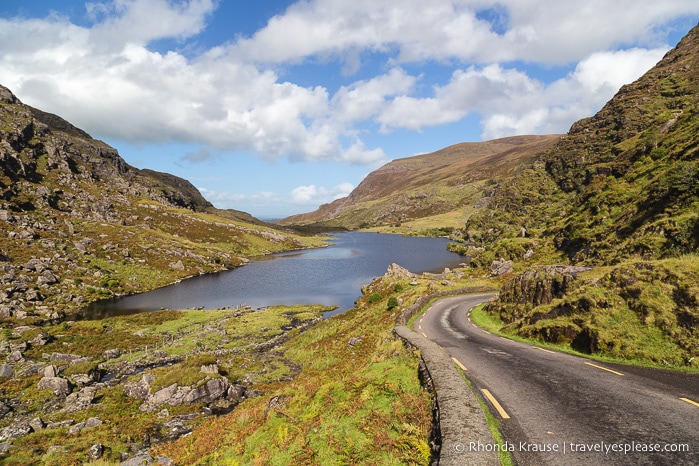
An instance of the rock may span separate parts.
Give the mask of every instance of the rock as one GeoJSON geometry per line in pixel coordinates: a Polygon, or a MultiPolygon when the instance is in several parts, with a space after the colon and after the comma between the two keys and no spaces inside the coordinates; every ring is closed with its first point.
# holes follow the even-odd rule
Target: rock
{"type": "Polygon", "coordinates": [[[11,411],[11,407],[4,403],[5,402],[0,401],[0,417],[2,417],[4,416],[11,411]]]}
{"type": "Polygon", "coordinates": [[[28,421],[29,426],[31,427],[34,432],[37,432],[45,428],[45,424],[41,418],[39,416],[28,421]]]}
{"type": "Polygon", "coordinates": [[[208,403],[212,402],[225,394],[229,385],[227,379],[221,377],[211,379],[205,384],[197,388],[192,389],[184,398],[184,403],[193,403],[197,402],[208,403]]]}
{"type": "Polygon", "coordinates": [[[219,374],[219,368],[217,364],[212,364],[208,365],[202,365],[200,369],[200,372],[207,374],[219,374]]]}
{"type": "Polygon", "coordinates": [[[169,265],[172,269],[181,271],[185,269],[185,268],[181,260],[176,261],[178,262],[170,263],[169,265]]]}
{"type": "Polygon", "coordinates": [[[58,283],[59,279],[57,276],[50,271],[49,270],[45,270],[38,278],[37,280],[37,284],[42,285],[52,285],[58,283]]]}
{"type": "Polygon", "coordinates": [[[4,428],[0,430],[0,442],[3,442],[7,440],[11,440],[28,434],[32,432],[31,426],[25,421],[20,421],[4,428]]]}
{"type": "Polygon", "coordinates": [[[229,387],[225,398],[237,404],[241,402],[245,396],[246,390],[245,386],[236,384],[231,384],[229,387]]]}
{"type": "Polygon", "coordinates": [[[0,378],[9,378],[13,377],[14,371],[14,367],[13,365],[5,364],[1,364],[0,367],[0,378]]]}
{"type": "Polygon", "coordinates": [[[11,342],[10,347],[10,351],[17,351],[22,352],[22,353],[26,351],[28,347],[27,342],[23,341],[19,342],[21,343],[12,344],[11,342]]]}
{"type": "Polygon", "coordinates": [[[389,266],[385,275],[392,278],[401,279],[415,278],[417,275],[412,273],[408,270],[395,263],[389,264],[389,266]]]}
{"type": "Polygon", "coordinates": [[[351,337],[348,342],[348,346],[351,348],[361,343],[362,339],[361,337],[351,337]]]}
{"type": "Polygon", "coordinates": [[[530,258],[534,255],[534,251],[531,249],[529,249],[524,253],[523,258],[525,260],[530,258]]]}
{"type": "Polygon", "coordinates": [[[22,354],[19,350],[14,350],[16,351],[12,351],[6,358],[7,362],[8,362],[12,364],[24,361],[22,354]]]}
{"type": "Polygon", "coordinates": [[[8,442],[0,442],[0,453],[5,453],[9,451],[12,446],[12,444],[8,442]]]}
{"type": "Polygon", "coordinates": [[[81,411],[89,408],[93,401],[97,390],[97,387],[85,387],[77,392],[70,394],[66,399],[65,405],[63,412],[69,413],[81,411]]]}
{"type": "Polygon", "coordinates": [[[120,355],[120,349],[118,348],[113,348],[115,349],[105,350],[104,355],[105,359],[114,359],[119,357],[120,355]]]}
{"type": "Polygon", "coordinates": [[[46,377],[58,377],[59,372],[57,367],[54,365],[49,365],[44,368],[43,372],[43,376],[46,377]]]}
{"type": "Polygon", "coordinates": [[[47,344],[50,340],[50,336],[46,333],[42,331],[29,341],[30,345],[34,347],[39,346],[43,346],[47,344]]]}
{"type": "Polygon", "coordinates": [[[79,387],[83,387],[88,386],[96,382],[98,382],[101,376],[99,370],[96,370],[89,373],[82,373],[72,374],[66,377],[70,380],[70,382],[79,387]]]}
{"type": "Polygon", "coordinates": [[[91,417],[86,421],[85,426],[85,428],[91,428],[96,427],[103,424],[105,422],[100,419],[95,417],[91,417]]]}
{"type": "Polygon", "coordinates": [[[147,396],[144,403],[138,408],[142,411],[154,411],[158,409],[163,405],[167,404],[171,406],[176,406],[181,404],[198,403],[203,403],[207,404],[227,395],[228,389],[230,385],[228,381],[225,377],[211,378],[207,380],[205,384],[180,387],[175,383],[156,392],[147,396]]]}
{"type": "Polygon", "coordinates": [[[56,395],[68,395],[71,391],[68,380],[58,377],[43,377],[38,383],[37,388],[41,390],[42,389],[52,389],[56,395]]]}
{"type": "Polygon", "coordinates": [[[535,306],[551,303],[554,299],[562,297],[570,285],[576,278],[578,273],[589,270],[589,267],[552,265],[527,270],[504,284],[499,296],[500,301],[506,303],[524,304],[529,303],[535,306]]]}
{"type": "Polygon", "coordinates": [[[163,388],[150,395],[145,398],[145,403],[138,408],[142,411],[152,411],[165,404],[169,404],[172,406],[182,404],[182,395],[178,396],[178,383],[174,383],[169,386],[163,388]]]}
{"type": "Polygon", "coordinates": [[[148,374],[144,374],[138,382],[127,384],[124,387],[124,391],[127,396],[134,398],[145,400],[149,396],[150,390],[150,386],[155,379],[154,375],[148,374]]]}
{"type": "Polygon", "coordinates": [[[25,293],[25,297],[23,298],[27,301],[34,302],[40,302],[44,300],[44,298],[38,290],[30,289],[25,293]]]}
{"type": "Polygon", "coordinates": [[[74,420],[70,419],[68,420],[67,420],[56,422],[49,423],[46,425],[46,429],[56,429],[61,428],[68,427],[74,424],[75,422],[74,420]]]}
{"type": "Polygon", "coordinates": [[[141,466],[148,465],[152,464],[153,458],[149,455],[145,454],[141,454],[121,462],[119,466],[141,466]]]}
{"type": "Polygon", "coordinates": [[[512,261],[508,260],[500,259],[501,260],[496,260],[492,262],[491,267],[491,276],[498,276],[513,272],[513,265],[512,261]]]}
{"type": "Polygon", "coordinates": [[[79,436],[81,432],[85,425],[84,421],[74,425],[68,430],[68,436],[73,437],[79,436]]]}
{"type": "Polygon", "coordinates": [[[104,453],[104,449],[103,445],[98,443],[91,446],[87,453],[88,458],[89,458],[94,461],[97,460],[102,457],[103,453],[104,453]]]}
{"type": "Polygon", "coordinates": [[[86,362],[90,360],[90,358],[84,357],[79,355],[62,353],[52,353],[50,357],[50,362],[68,363],[70,365],[80,362],[86,362]]]}

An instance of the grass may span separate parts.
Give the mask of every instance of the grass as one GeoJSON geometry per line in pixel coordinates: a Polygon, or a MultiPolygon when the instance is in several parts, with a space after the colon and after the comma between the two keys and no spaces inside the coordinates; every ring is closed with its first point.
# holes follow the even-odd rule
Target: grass
{"type": "MultiPolygon", "coordinates": [[[[639,353],[636,358],[622,357],[616,357],[611,353],[597,353],[589,354],[574,350],[568,343],[556,343],[544,341],[540,339],[528,338],[523,337],[504,330],[506,326],[500,319],[485,310],[485,305],[479,305],[471,311],[471,317],[473,322],[480,327],[492,333],[526,344],[533,345],[603,362],[659,368],[667,368],[667,365],[655,363],[647,357],[646,353],[639,353]]],[[[674,367],[671,369],[692,373],[699,373],[699,367],[674,367]]],[[[641,344],[656,345],[656,339],[651,338],[646,340],[642,340],[641,344]]],[[[628,334],[624,336],[628,339],[628,334]]],[[[622,342],[623,338],[618,339],[622,342]]]]}
{"type": "MultiPolygon", "coordinates": [[[[324,306],[274,306],[258,313],[250,309],[206,311],[163,311],[110,318],[97,321],[81,321],[43,327],[51,339],[47,345],[27,350],[25,356],[40,362],[43,353],[65,352],[90,357],[91,361],[66,366],[62,375],[87,373],[100,368],[105,372],[111,372],[129,362],[146,363],[153,360],[153,350],[158,349],[168,356],[183,356],[181,361],[163,367],[147,368],[131,377],[131,381],[139,380],[146,372],[155,376],[151,391],[176,383],[182,386],[199,384],[207,377],[227,377],[231,383],[240,383],[246,377],[249,390],[255,390],[258,385],[283,384],[298,370],[297,366],[273,348],[262,349],[259,344],[268,340],[265,333],[259,334],[260,327],[268,326],[270,334],[276,335],[280,343],[287,337],[302,335],[300,328],[314,324],[328,308],[324,306]],[[119,347],[122,356],[102,362],[104,350],[119,347]],[[205,374],[199,371],[202,365],[219,365],[219,374],[205,374]]],[[[104,461],[119,461],[120,453],[132,451],[133,446],[141,444],[145,432],[154,440],[167,434],[163,424],[167,419],[159,419],[156,414],[139,411],[140,401],[127,397],[121,385],[100,388],[92,405],[87,409],[72,414],[45,408],[55,401],[55,397],[51,390],[36,390],[40,375],[19,378],[1,379],[0,384],[6,398],[20,400],[27,414],[39,415],[47,423],[72,419],[76,424],[96,416],[106,424],[81,431],[79,436],[67,436],[68,428],[46,429],[15,439],[10,454],[0,457],[2,464],[48,464],[65,465],[87,462],[86,451],[93,443],[103,443],[106,450],[104,461]],[[48,452],[49,445],[63,445],[65,452],[48,452]]],[[[169,416],[200,413],[201,404],[168,406],[169,416]]],[[[16,342],[36,334],[31,328],[18,337],[4,332],[2,336],[16,342]]],[[[206,416],[199,416],[192,422],[193,426],[209,420],[206,416]]],[[[0,428],[12,421],[7,418],[0,421],[0,428]]]]}
{"type": "MultiPolygon", "coordinates": [[[[92,362],[76,364],[70,371],[78,373],[94,369],[106,349],[120,348],[121,356],[98,364],[102,371],[111,372],[127,363],[152,361],[154,348],[179,359],[169,366],[149,368],[130,377],[132,383],[148,372],[156,377],[150,391],[176,383],[180,385],[196,385],[209,374],[200,373],[200,366],[214,364],[231,383],[246,382],[249,396],[230,413],[219,416],[198,416],[191,423],[192,433],[173,442],[157,444],[149,454],[167,456],[182,464],[430,464],[429,432],[432,420],[433,395],[422,388],[418,376],[418,356],[392,334],[399,307],[408,305],[435,288],[428,279],[415,286],[404,280],[382,278],[367,286],[355,309],[322,321],[318,319],[327,308],[320,306],[275,306],[257,312],[250,309],[161,311],[90,321],[63,323],[42,329],[52,338],[46,346],[26,354],[40,360],[41,353],[68,352],[93,358],[92,362]],[[401,302],[400,306],[388,309],[390,303],[401,302]]],[[[96,400],[87,410],[72,414],[57,411],[41,414],[45,422],[58,422],[69,418],[79,423],[93,416],[106,421],[102,426],[83,430],[78,437],[67,436],[68,428],[47,429],[15,439],[10,455],[2,458],[2,463],[14,465],[37,463],[63,465],[87,462],[86,451],[94,442],[105,444],[104,464],[118,461],[122,453],[132,454],[141,444],[145,432],[155,441],[167,433],[162,423],[176,415],[200,413],[201,405],[168,406],[169,416],[161,420],[156,413],[139,411],[140,402],[126,396],[121,385],[98,390],[96,400]],[[47,445],[61,445],[63,449],[49,451],[47,445]]],[[[54,399],[49,390],[35,390],[39,376],[0,381],[6,397],[20,399],[29,411],[39,412],[54,399]]],[[[37,333],[27,329],[22,336],[2,334],[14,341],[37,333]]]]}
{"type": "Polygon", "coordinates": [[[157,452],[186,463],[211,464],[430,464],[430,450],[427,442],[431,423],[432,396],[421,387],[417,375],[417,356],[407,349],[392,333],[396,313],[385,310],[388,297],[395,295],[404,299],[414,299],[420,292],[403,284],[404,291],[384,279],[367,288],[356,309],[323,321],[286,342],[281,349],[284,357],[303,368],[291,382],[265,384],[261,386],[264,396],[247,400],[231,413],[195,430],[190,437],[168,445],[159,446],[157,452]],[[374,293],[383,296],[383,300],[370,302],[369,297],[374,293]]]}

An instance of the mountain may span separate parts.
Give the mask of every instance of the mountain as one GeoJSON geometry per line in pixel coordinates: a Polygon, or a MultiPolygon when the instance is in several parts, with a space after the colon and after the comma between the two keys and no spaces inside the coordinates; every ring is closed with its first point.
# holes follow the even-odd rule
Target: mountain
{"type": "Polygon", "coordinates": [[[432,153],[394,160],[368,175],[349,196],[324,205],[314,212],[292,216],[280,221],[282,225],[305,225],[340,226],[352,228],[400,223],[418,218],[433,216],[468,207],[478,203],[485,186],[500,178],[514,175],[522,165],[530,162],[559,139],[558,135],[544,136],[518,136],[484,142],[457,144],[432,153]]]}
{"type": "Polygon", "coordinates": [[[452,249],[469,257],[474,276],[492,275],[502,284],[499,300],[488,306],[491,313],[503,322],[505,332],[568,346],[580,351],[674,367],[697,366],[699,350],[699,148],[699,27],[695,27],[654,67],[636,81],[623,87],[596,115],[576,122],[565,136],[522,137],[453,146],[434,153],[394,161],[369,175],[350,195],[312,213],[285,219],[285,224],[315,222],[353,228],[398,222],[421,217],[433,217],[435,225],[445,216],[436,215],[451,210],[462,219],[462,226],[451,231],[452,249]]]}
{"type": "Polygon", "coordinates": [[[121,158],[116,150],[57,116],[25,105],[7,88],[0,86],[0,274],[0,318],[30,320],[55,319],[78,312],[87,302],[111,296],[149,290],[189,276],[216,271],[244,264],[247,256],[305,247],[311,241],[255,219],[244,212],[216,210],[188,181],[169,174],[131,167],[121,158]]]}

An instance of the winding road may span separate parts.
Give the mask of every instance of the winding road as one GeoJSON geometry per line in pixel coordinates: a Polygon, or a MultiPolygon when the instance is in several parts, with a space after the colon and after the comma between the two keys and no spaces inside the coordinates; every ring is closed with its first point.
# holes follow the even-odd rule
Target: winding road
{"type": "MultiPolygon", "coordinates": [[[[479,303],[489,300],[494,295],[466,295],[438,300],[414,322],[413,329],[442,347],[465,372],[475,391],[487,401],[494,416],[499,419],[505,447],[518,465],[699,465],[699,375],[599,362],[514,341],[487,332],[471,323],[470,310],[479,303]]],[[[497,446],[465,441],[460,447],[465,455],[476,449],[493,449],[497,446]]]]}

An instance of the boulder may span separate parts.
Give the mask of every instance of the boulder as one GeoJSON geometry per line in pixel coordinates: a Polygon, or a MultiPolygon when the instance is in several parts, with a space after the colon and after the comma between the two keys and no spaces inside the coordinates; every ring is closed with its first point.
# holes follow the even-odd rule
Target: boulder
{"type": "Polygon", "coordinates": [[[417,277],[417,275],[412,273],[407,269],[402,267],[397,264],[393,263],[389,265],[389,266],[385,275],[388,277],[399,279],[408,279],[417,277]]]}
{"type": "Polygon", "coordinates": [[[14,366],[9,364],[0,364],[0,378],[9,378],[13,377],[14,373],[14,366]]]}
{"type": "Polygon", "coordinates": [[[499,259],[501,260],[496,260],[492,262],[491,267],[491,276],[498,276],[513,272],[513,262],[509,260],[499,259]]]}
{"type": "Polygon", "coordinates": [[[22,353],[18,350],[14,350],[6,358],[7,362],[12,364],[20,362],[24,360],[22,353]]]}
{"type": "Polygon", "coordinates": [[[66,399],[65,406],[62,412],[70,413],[84,410],[90,407],[95,396],[97,389],[96,387],[85,387],[80,390],[69,395],[66,399]]]}
{"type": "Polygon", "coordinates": [[[150,390],[150,386],[155,379],[154,375],[148,374],[144,374],[138,382],[126,384],[124,387],[124,391],[127,396],[134,398],[145,400],[149,396],[150,390]]]}
{"type": "Polygon", "coordinates": [[[71,393],[71,391],[68,380],[58,377],[43,377],[38,383],[37,388],[41,390],[42,389],[52,389],[56,395],[67,395],[71,393]]]}
{"type": "Polygon", "coordinates": [[[98,443],[91,446],[87,453],[88,458],[89,458],[94,461],[95,461],[102,457],[103,453],[104,453],[104,449],[103,445],[98,443]]]}
{"type": "Polygon", "coordinates": [[[3,442],[7,440],[11,440],[28,434],[32,432],[32,428],[27,421],[20,421],[6,427],[0,430],[0,442],[3,442]]]}
{"type": "Polygon", "coordinates": [[[120,355],[120,349],[118,348],[113,348],[115,349],[105,350],[104,355],[105,359],[114,359],[119,357],[120,355]]]}
{"type": "Polygon", "coordinates": [[[176,406],[181,404],[198,403],[202,403],[206,404],[211,403],[218,399],[228,395],[229,383],[225,377],[211,378],[207,377],[204,383],[200,383],[190,386],[179,386],[176,383],[159,390],[154,393],[147,396],[144,403],[138,408],[142,411],[154,411],[159,409],[164,405],[176,406]]]}

